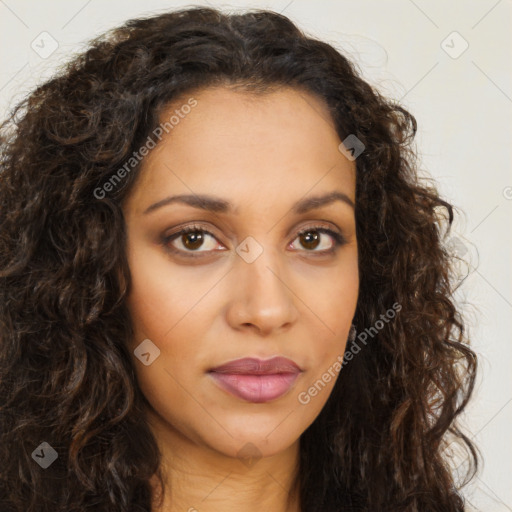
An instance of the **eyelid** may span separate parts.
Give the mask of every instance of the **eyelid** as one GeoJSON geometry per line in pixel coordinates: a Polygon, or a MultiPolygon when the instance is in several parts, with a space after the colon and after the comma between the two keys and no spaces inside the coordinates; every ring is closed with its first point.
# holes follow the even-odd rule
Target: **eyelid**
{"type": "MultiPolygon", "coordinates": [[[[178,226],[177,230],[168,235],[163,234],[161,242],[164,247],[171,253],[186,257],[195,257],[199,258],[212,253],[221,251],[210,250],[206,251],[185,251],[174,247],[170,244],[181,235],[198,231],[210,236],[222,245],[218,238],[209,226],[198,224],[200,223],[194,223],[182,226],[178,226]]],[[[294,237],[287,245],[289,245],[299,236],[305,232],[310,231],[317,231],[328,235],[334,240],[332,248],[319,251],[305,249],[300,252],[303,252],[320,255],[328,255],[334,253],[338,248],[348,242],[339,228],[333,227],[333,223],[328,221],[319,220],[317,221],[312,221],[299,229],[293,231],[294,237]]]]}
{"type": "Polygon", "coordinates": [[[319,251],[309,251],[304,249],[303,252],[320,255],[328,255],[336,252],[339,248],[347,243],[347,239],[341,230],[328,226],[322,225],[317,222],[310,225],[307,225],[296,231],[295,237],[292,241],[299,236],[304,233],[310,231],[317,231],[326,234],[331,237],[334,241],[333,247],[330,249],[319,251]]]}

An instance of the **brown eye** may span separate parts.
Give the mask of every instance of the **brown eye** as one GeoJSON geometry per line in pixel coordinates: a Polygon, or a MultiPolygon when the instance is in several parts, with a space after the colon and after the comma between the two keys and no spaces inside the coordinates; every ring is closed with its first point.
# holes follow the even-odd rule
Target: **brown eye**
{"type": "Polygon", "coordinates": [[[300,241],[300,245],[308,252],[324,254],[327,253],[332,253],[339,246],[343,245],[346,241],[342,235],[330,229],[323,227],[311,227],[303,230],[297,234],[297,237],[300,241]],[[330,236],[333,241],[330,246],[324,247],[319,250],[315,250],[322,244],[322,234],[330,236]]]}
{"type": "Polygon", "coordinates": [[[298,236],[301,238],[301,245],[307,249],[314,249],[319,245],[320,239],[318,232],[312,231],[311,230],[302,233],[298,236]]]}
{"type": "Polygon", "coordinates": [[[166,249],[174,253],[185,256],[202,256],[208,253],[212,253],[219,245],[214,235],[207,230],[197,226],[189,226],[169,236],[163,237],[162,243],[166,249]]]}
{"type": "Polygon", "coordinates": [[[204,240],[203,232],[195,231],[194,232],[186,233],[181,235],[181,242],[186,249],[194,250],[198,249],[203,244],[204,240]]]}

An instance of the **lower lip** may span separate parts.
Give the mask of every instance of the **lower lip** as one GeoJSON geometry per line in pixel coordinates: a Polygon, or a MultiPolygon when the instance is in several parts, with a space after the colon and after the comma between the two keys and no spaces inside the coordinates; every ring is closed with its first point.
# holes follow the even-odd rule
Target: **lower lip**
{"type": "Polygon", "coordinates": [[[231,394],[249,402],[258,403],[262,403],[277,399],[283,395],[291,388],[299,373],[290,373],[259,375],[232,374],[209,372],[212,377],[223,389],[231,394]]]}

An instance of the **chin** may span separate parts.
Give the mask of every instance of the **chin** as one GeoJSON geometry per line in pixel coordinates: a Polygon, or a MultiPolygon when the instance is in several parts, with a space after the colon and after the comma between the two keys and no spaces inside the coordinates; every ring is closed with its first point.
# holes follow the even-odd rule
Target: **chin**
{"type": "MultiPolygon", "coordinates": [[[[203,436],[203,441],[212,448],[228,457],[234,457],[243,459],[248,458],[255,458],[270,457],[286,450],[290,448],[300,437],[302,430],[298,429],[293,431],[289,428],[285,428],[281,429],[279,424],[284,419],[281,417],[270,424],[266,421],[260,422],[253,421],[251,425],[231,425],[225,422],[222,425],[227,429],[225,430],[220,427],[214,432],[210,431],[203,436]],[[216,437],[211,437],[213,433],[216,437]]],[[[243,422],[247,422],[247,418],[244,418],[243,422]]]]}

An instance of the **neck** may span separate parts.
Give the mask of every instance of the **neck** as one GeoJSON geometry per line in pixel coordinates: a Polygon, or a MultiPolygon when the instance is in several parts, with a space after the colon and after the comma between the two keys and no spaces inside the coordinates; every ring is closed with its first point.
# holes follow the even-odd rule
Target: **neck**
{"type": "Polygon", "coordinates": [[[221,510],[225,512],[239,511],[252,512],[267,510],[274,512],[300,512],[300,496],[298,482],[294,479],[298,476],[299,458],[299,440],[283,451],[271,456],[249,458],[231,457],[204,445],[193,442],[159,419],[151,422],[155,434],[162,454],[162,472],[165,488],[163,493],[155,475],[151,480],[153,491],[152,512],[211,512],[221,510]]]}

